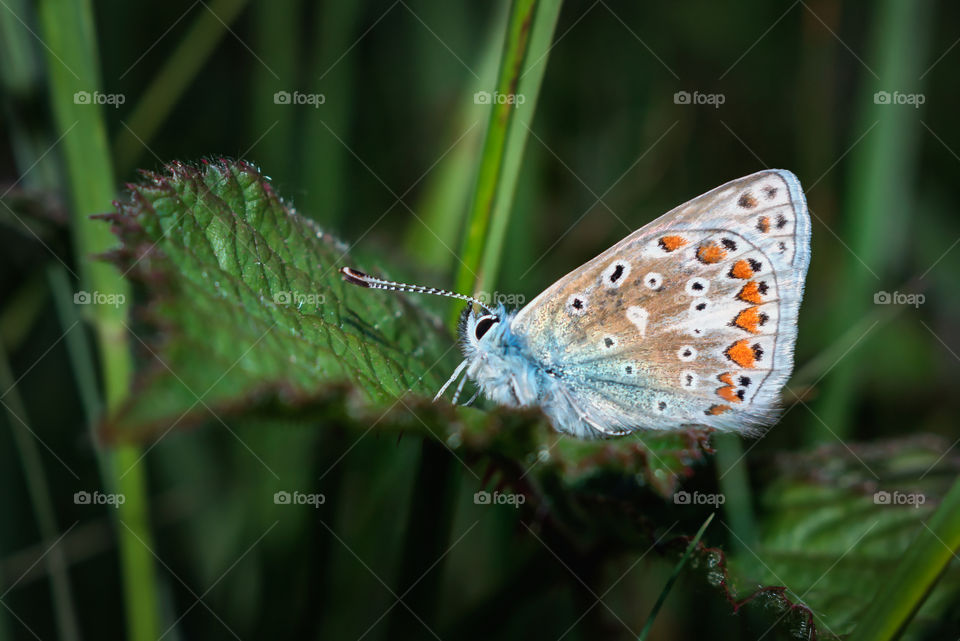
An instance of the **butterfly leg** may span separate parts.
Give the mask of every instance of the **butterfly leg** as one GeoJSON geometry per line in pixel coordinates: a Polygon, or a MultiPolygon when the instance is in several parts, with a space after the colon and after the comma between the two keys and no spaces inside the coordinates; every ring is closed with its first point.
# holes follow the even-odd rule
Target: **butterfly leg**
{"type": "Polygon", "coordinates": [[[464,404],[465,408],[466,406],[470,406],[479,396],[481,392],[481,388],[478,388],[474,395],[464,404]]]}
{"type": "Polygon", "coordinates": [[[450,385],[452,383],[453,383],[463,370],[467,367],[468,361],[464,360],[455,370],[451,376],[441,388],[435,396],[433,400],[435,402],[439,399],[450,385]]]}
{"type": "Polygon", "coordinates": [[[456,405],[467,379],[465,374],[461,379],[457,387],[451,402],[456,405]]]}

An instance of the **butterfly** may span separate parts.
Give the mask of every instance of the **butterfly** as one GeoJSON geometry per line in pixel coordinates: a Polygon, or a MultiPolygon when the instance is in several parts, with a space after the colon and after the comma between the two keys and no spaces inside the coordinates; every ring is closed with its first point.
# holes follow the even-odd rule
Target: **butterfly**
{"type": "Polygon", "coordinates": [[[365,287],[443,295],[474,303],[463,312],[458,332],[464,359],[437,395],[437,399],[465,371],[454,398],[455,403],[468,377],[491,402],[513,407],[539,406],[557,430],[582,438],[612,437],[640,430],[672,430],[698,426],[753,435],[777,419],[779,395],[792,370],[798,316],[810,254],[810,220],[803,191],[796,176],[787,170],[765,170],[727,183],[673,209],[555,282],[519,311],[507,311],[502,304],[491,308],[471,296],[380,279],[348,267],[340,269],[345,281],[365,287]]]}

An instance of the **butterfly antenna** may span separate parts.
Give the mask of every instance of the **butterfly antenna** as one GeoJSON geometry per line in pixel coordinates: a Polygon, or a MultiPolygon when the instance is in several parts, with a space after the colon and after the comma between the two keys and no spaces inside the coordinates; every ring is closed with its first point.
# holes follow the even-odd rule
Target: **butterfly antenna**
{"type": "Polygon", "coordinates": [[[405,292],[421,293],[448,297],[463,300],[477,305],[490,314],[495,313],[481,301],[473,297],[440,289],[385,280],[371,276],[360,271],[349,267],[343,267],[339,270],[345,281],[351,284],[368,288],[405,292]]]}

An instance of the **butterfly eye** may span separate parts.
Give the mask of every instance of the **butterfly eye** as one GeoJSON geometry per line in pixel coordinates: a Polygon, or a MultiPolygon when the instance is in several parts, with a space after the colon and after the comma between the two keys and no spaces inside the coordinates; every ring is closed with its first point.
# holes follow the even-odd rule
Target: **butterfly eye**
{"type": "Polygon", "coordinates": [[[497,317],[490,315],[479,318],[475,328],[475,336],[478,341],[500,320],[497,317]]]}

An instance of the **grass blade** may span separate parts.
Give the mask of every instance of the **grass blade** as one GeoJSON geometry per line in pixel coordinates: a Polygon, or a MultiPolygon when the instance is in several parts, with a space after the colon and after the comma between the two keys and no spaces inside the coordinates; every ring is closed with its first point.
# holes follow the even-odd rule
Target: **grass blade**
{"type": "MultiPolygon", "coordinates": [[[[99,419],[102,406],[97,385],[96,360],[90,345],[83,333],[71,331],[66,334],[64,341],[73,370],[73,374],[85,413],[85,417],[88,425],[95,425],[99,419]]],[[[60,264],[50,265],[47,271],[47,279],[58,319],[63,330],[84,320],[77,310],[78,306],[72,303],[73,291],[66,269],[60,264]]],[[[101,469],[101,475],[107,472],[101,469]]]]}
{"type": "MultiPolygon", "coordinates": [[[[108,209],[115,193],[113,170],[100,106],[79,103],[73,99],[77,91],[93,92],[100,89],[99,64],[91,6],[88,0],[42,0],[38,9],[43,38],[47,46],[47,65],[55,124],[63,137],[61,142],[72,201],[74,241],[79,258],[81,286],[91,291],[129,296],[129,287],[111,265],[88,258],[111,247],[114,243],[109,227],[89,218],[108,209]]],[[[125,494],[126,500],[116,512],[121,525],[117,525],[127,612],[127,637],[135,641],[154,641],[160,635],[154,563],[150,547],[151,536],[147,519],[148,504],[144,466],[135,464],[141,457],[139,448],[123,447],[100,455],[105,484],[111,491],[125,494]]],[[[132,371],[132,359],[127,340],[124,306],[92,305],[91,314],[97,336],[107,410],[118,407],[128,393],[132,371]]]]}
{"type": "Polygon", "coordinates": [[[731,530],[737,535],[730,537],[730,548],[743,553],[757,541],[757,529],[751,501],[752,497],[743,445],[738,434],[722,434],[715,437],[715,462],[718,484],[726,500],[723,507],[731,530]]]}
{"type": "Polygon", "coordinates": [[[408,254],[418,257],[420,265],[443,274],[450,274],[456,259],[447,248],[456,246],[469,209],[472,187],[484,134],[481,123],[486,115],[486,106],[476,104],[473,99],[475,93],[494,84],[509,7],[505,4],[499,7],[486,37],[476,64],[479,80],[468,77],[463,91],[471,98],[460,105],[449,129],[447,139],[456,142],[451,150],[425,181],[424,195],[420,199],[419,208],[423,222],[412,220],[405,236],[405,244],[408,254]]]}
{"type": "Polygon", "coordinates": [[[118,169],[122,175],[132,169],[172,109],[199,72],[213,50],[246,4],[248,0],[215,0],[208,6],[202,3],[191,27],[141,97],[132,111],[126,127],[122,128],[114,142],[113,149],[118,169]]]}
{"type": "Polygon", "coordinates": [[[546,69],[554,32],[562,4],[560,0],[540,2],[531,32],[529,49],[526,62],[517,84],[517,94],[524,96],[524,103],[514,108],[515,122],[509,134],[504,151],[502,178],[496,194],[486,248],[481,266],[484,286],[492,286],[496,281],[505,239],[508,229],[527,139],[534,117],[540,90],[546,69]]]}
{"type": "Polygon", "coordinates": [[[361,2],[328,3],[318,5],[314,30],[319,36],[308,46],[305,78],[310,79],[302,91],[321,91],[328,99],[321,109],[301,109],[302,124],[297,149],[299,184],[310,186],[300,198],[298,208],[309,216],[329,226],[337,226],[352,208],[350,191],[343,187],[349,183],[349,173],[345,161],[349,152],[331,131],[342,137],[350,130],[351,120],[356,118],[357,108],[355,101],[356,58],[350,54],[340,57],[358,37],[358,25],[363,16],[361,2]]]}
{"type": "Polygon", "coordinates": [[[638,641],[644,641],[649,634],[655,621],[657,615],[665,601],[673,585],[693,551],[699,543],[707,528],[716,514],[712,513],[704,522],[688,546],[683,556],[677,564],[654,605],[649,615],[645,624],[638,637],[638,641]]]}
{"type": "MultiPolygon", "coordinates": [[[[846,226],[839,234],[849,241],[849,253],[845,255],[846,269],[837,283],[838,300],[832,309],[833,325],[838,328],[852,327],[869,313],[875,292],[889,288],[884,268],[895,264],[907,245],[893,241],[907,230],[908,215],[915,203],[911,193],[911,167],[915,166],[919,121],[913,109],[891,104],[880,104],[873,95],[877,90],[911,92],[918,90],[917,83],[925,62],[925,48],[916,44],[927,42],[932,11],[929,3],[888,1],[877,5],[873,38],[873,53],[867,59],[880,60],[875,79],[864,75],[868,82],[861,88],[859,101],[862,106],[851,136],[864,138],[850,152],[851,178],[849,182],[846,226]]],[[[858,395],[856,387],[864,369],[862,357],[873,336],[845,347],[858,347],[840,361],[825,384],[818,414],[822,418],[807,436],[813,442],[841,440],[850,433],[851,417],[856,405],[849,401],[858,395]],[[830,429],[820,427],[821,422],[830,429]]]]}
{"type": "Polygon", "coordinates": [[[251,6],[251,18],[255,26],[253,45],[254,51],[269,52],[268,67],[258,64],[253,65],[250,93],[250,112],[247,139],[257,143],[248,153],[260,165],[266,168],[280,186],[293,181],[297,175],[295,157],[290,151],[297,148],[298,134],[298,121],[289,105],[275,103],[273,97],[277,91],[293,92],[296,88],[294,80],[299,76],[302,40],[299,26],[303,18],[303,3],[299,0],[278,3],[257,2],[251,6]]]}
{"type": "Polygon", "coordinates": [[[951,562],[958,558],[957,551],[960,547],[960,478],[958,478],[928,523],[924,523],[917,536],[875,598],[851,637],[849,641],[888,641],[898,638],[929,595],[937,581],[951,562]]]}
{"type": "Polygon", "coordinates": [[[54,616],[59,638],[73,640],[80,639],[76,610],[68,575],[68,564],[63,547],[54,544],[60,536],[48,482],[44,471],[40,452],[27,415],[26,407],[22,399],[9,363],[4,345],[0,344],[0,388],[5,390],[2,404],[8,416],[10,426],[22,466],[31,503],[40,534],[46,544],[51,546],[44,559],[50,575],[54,616]]]}
{"type": "MultiPolygon", "coordinates": [[[[499,264],[500,252],[510,213],[510,207],[528,131],[524,123],[532,119],[546,62],[546,57],[561,4],[560,0],[515,0],[511,7],[495,90],[490,96],[491,108],[473,197],[461,252],[461,263],[455,283],[456,290],[468,293],[485,289],[493,282],[486,269],[495,273],[499,264]],[[520,94],[521,83],[529,93],[523,94],[524,105],[513,104],[520,94]],[[539,56],[531,53],[534,42],[544,53],[539,56]],[[520,110],[525,107],[526,121],[519,121],[520,110]],[[501,103],[495,96],[505,97],[501,103]]],[[[454,306],[451,319],[455,324],[458,306],[454,306]]]]}

